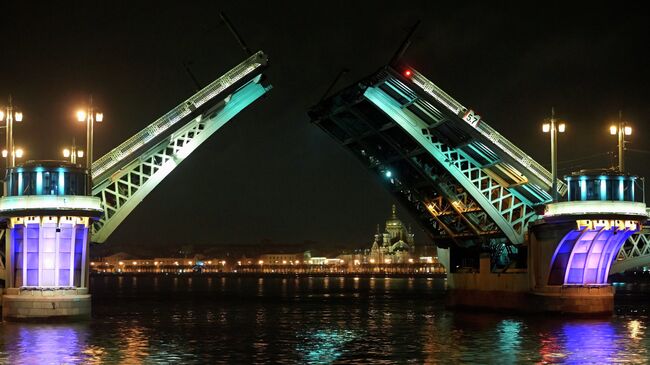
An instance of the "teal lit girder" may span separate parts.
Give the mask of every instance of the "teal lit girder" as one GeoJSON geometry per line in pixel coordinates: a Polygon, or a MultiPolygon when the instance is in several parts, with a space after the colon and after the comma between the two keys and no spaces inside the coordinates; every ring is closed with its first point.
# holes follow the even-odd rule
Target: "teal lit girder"
{"type": "Polygon", "coordinates": [[[92,227],[92,241],[97,242],[104,242],[117,227],[150,192],[188,156],[205,141],[236,115],[266,93],[272,88],[264,82],[262,73],[268,64],[268,57],[260,51],[250,57],[204,88],[160,118],[94,162],[92,167],[93,187],[93,195],[101,198],[103,215],[92,227]]]}
{"type": "MultiPolygon", "coordinates": [[[[551,174],[543,167],[488,125],[477,114],[463,106],[413,69],[398,70],[387,66],[375,74],[321,102],[310,111],[311,120],[353,153],[370,169],[380,174],[396,197],[400,199],[423,224],[438,245],[450,242],[465,246],[481,243],[493,244],[497,242],[519,244],[524,242],[529,222],[537,218],[538,208],[551,200],[551,174]]],[[[558,180],[558,191],[562,196],[566,191],[566,185],[558,180]]]]}

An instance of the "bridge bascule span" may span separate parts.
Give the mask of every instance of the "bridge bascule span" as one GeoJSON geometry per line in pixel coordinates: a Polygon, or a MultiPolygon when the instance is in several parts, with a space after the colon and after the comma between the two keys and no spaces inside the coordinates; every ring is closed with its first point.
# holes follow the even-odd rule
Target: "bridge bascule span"
{"type": "Polygon", "coordinates": [[[263,80],[263,73],[268,63],[268,57],[261,51],[256,53],[196,93],[188,99],[94,162],[92,166],[92,194],[101,199],[102,215],[92,226],[92,241],[102,243],[147,195],[187,157],[197,148],[237,114],[269,91],[271,87],[263,80]]]}
{"type": "MultiPolygon", "coordinates": [[[[529,222],[537,218],[544,205],[551,201],[551,174],[533,159],[492,128],[475,112],[465,107],[415,70],[407,67],[386,67],[361,82],[340,92],[312,109],[310,113],[314,122],[360,159],[364,165],[381,176],[389,188],[417,216],[436,243],[443,247],[453,244],[458,247],[469,247],[500,242],[507,245],[518,245],[524,243],[529,222]]],[[[565,182],[557,181],[559,195],[565,195],[567,188],[565,182]]]]}
{"type": "Polygon", "coordinates": [[[546,169],[491,127],[474,111],[464,106],[410,66],[396,64],[384,67],[373,74],[325,99],[309,111],[312,121],[358,158],[365,167],[376,174],[389,191],[408,208],[439,248],[447,249],[449,277],[451,305],[502,307],[512,305],[513,309],[588,312],[611,312],[613,292],[606,281],[614,258],[629,257],[637,252],[623,243],[645,238],[635,234],[648,217],[644,203],[638,201],[643,195],[636,177],[609,171],[588,172],[556,181],[557,193],[566,202],[552,203],[552,176],[546,169]],[[585,286],[598,286],[597,294],[590,298],[583,291],[585,286]]]}

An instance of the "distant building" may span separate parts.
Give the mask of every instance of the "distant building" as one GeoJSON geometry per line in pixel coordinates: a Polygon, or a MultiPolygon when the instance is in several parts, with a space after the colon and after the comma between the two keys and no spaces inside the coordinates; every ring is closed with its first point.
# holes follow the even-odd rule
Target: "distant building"
{"type": "Polygon", "coordinates": [[[379,263],[409,263],[409,259],[413,259],[415,255],[415,248],[414,235],[409,227],[408,229],[401,220],[397,217],[395,204],[393,205],[391,217],[386,220],[384,232],[380,232],[380,226],[377,224],[377,231],[374,237],[374,241],[370,250],[369,256],[369,260],[379,263]]]}
{"type": "Polygon", "coordinates": [[[311,258],[311,255],[309,251],[298,253],[273,253],[263,254],[259,256],[258,261],[264,264],[268,265],[272,265],[303,264],[308,263],[311,258]]]}

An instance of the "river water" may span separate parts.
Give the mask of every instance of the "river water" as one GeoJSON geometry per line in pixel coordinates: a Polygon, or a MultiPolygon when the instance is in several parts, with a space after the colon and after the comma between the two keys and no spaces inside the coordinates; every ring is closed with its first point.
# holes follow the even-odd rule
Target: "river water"
{"type": "Polygon", "coordinates": [[[649,363],[650,336],[646,312],[650,309],[650,289],[643,286],[619,286],[616,315],[603,319],[578,319],[548,316],[522,316],[503,314],[448,311],[443,306],[445,280],[420,278],[246,278],[193,276],[133,277],[98,276],[90,278],[93,295],[93,319],[87,322],[72,324],[33,324],[3,323],[0,327],[0,364],[201,364],[375,364],[470,363],[483,364],[540,363],[649,363]]]}

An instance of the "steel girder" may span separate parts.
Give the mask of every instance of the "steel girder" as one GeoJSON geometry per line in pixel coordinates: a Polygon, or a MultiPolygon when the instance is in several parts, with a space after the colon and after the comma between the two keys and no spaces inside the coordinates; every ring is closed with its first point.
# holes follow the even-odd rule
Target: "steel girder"
{"type": "Polygon", "coordinates": [[[168,137],[138,157],[129,164],[115,173],[109,178],[93,188],[93,195],[101,198],[104,214],[92,227],[92,241],[97,242],[104,242],[117,227],[149,193],[189,155],[220,128],[242,110],[266,93],[271,88],[261,84],[258,76],[222,101],[216,110],[199,115],[168,137]]]}
{"type": "Polygon", "coordinates": [[[512,244],[520,244],[524,242],[527,229],[527,223],[537,217],[533,207],[514,194],[489,175],[479,166],[467,157],[463,152],[451,147],[440,141],[428,132],[430,126],[381,89],[372,85],[365,90],[364,96],[392,119],[438,161],[462,187],[466,191],[476,200],[485,213],[492,219],[512,244]]]}
{"type": "Polygon", "coordinates": [[[242,62],[206,86],[143,129],[92,163],[92,180],[95,185],[100,184],[118,170],[131,162],[144,149],[160,141],[161,138],[169,136],[179,124],[211,108],[228,95],[253,79],[259,77],[268,64],[268,56],[261,51],[259,51],[242,62]]]}
{"type": "Polygon", "coordinates": [[[315,117],[314,122],[358,157],[367,168],[382,174],[389,168],[395,172],[394,176],[382,179],[390,190],[410,211],[419,221],[437,244],[444,245],[453,242],[460,246],[487,246],[491,239],[504,237],[496,225],[466,190],[453,179],[445,168],[414,140],[394,121],[362,96],[354,95],[341,97],[337,102],[337,107],[327,110],[325,115],[315,117]]]}
{"type": "Polygon", "coordinates": [[[632,268],[639,267],[650,264],[650,227],[644,226],[642,230],[629,237],[619,252],[610,270],[610,274],[621,273],[632,268]]]}

